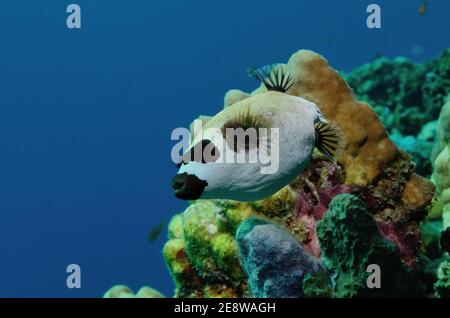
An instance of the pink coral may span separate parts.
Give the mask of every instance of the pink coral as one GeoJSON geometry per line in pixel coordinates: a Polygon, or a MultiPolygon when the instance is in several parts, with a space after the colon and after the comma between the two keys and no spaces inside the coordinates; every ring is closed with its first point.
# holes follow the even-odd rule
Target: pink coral
{"type": "Polygon", "coordinates": [[[377,222],[378,229],[383,237],[394,243],[397,247],[399,251],[401,257],[406,266],[413,267],[416,263],[416,252],[415,247],[419,245],[420,241],[420,231],[418,227],[413,224],[389,223],[385,223],[377,222]]]}
{"type": "Polygon", "coordinates": [[[329,204],[334,196],[344,193],[351,193],[353,187],[343,184],[343,172],[341,167],[333,163],[321,160],[319,161],[313,160],[309,168],[300,176],[300,185],[299,198],[296,204],[297,217],[299,221],[303,223],[308,232],[307,238],[304,243],[304,247],[315,257],[320,257],[321,251],[316,232],[316,222],[321,219],[324,214],[328,209],[329,204]]]}

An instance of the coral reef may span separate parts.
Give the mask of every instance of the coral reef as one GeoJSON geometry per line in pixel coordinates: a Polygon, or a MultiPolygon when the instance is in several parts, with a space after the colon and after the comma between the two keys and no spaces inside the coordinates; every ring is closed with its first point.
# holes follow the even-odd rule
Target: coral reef
{"type": "MultiPolygon", "coordinates": [[[[169,225],[169,239],[163,250],[164,258],[175,283],[175,297],[264,297],[268,296],[313,297],[433,296],[449,297],[448,228],[450,224],[450,176],[448,134],[450,108],[448,104],[440,111],[449,92],[450,50],[446,50],[437,59],[418,65],[402,58],[391,60],[379,58],[347,74],[338,74],[321,55],[302,49],[290,57],[287,66],[297,80],[286,93],[304,98],[317,104],[327,118],[337,123],[346,137],[347,145],[338,163],[329,162],[320,152],[315,152],[307,168],[287,186],[271,196],[255,202],[240,202],[228,200],[193,200],[185,211],[173,217],[169,225]],[[380,265],[382,272],[382,289],[371,289],[366,286],[367,268],[371,264],[380,265]],[[431,175],[433,169],[432,182],[425,178],[431,175]]],[[[263,85],[250,93],[234,89],[227,92],[224,99],[225,108],[249,97],[267,91],[263,85]]],[[[134,293],[126,289],[122,292],[127,296],[134,293]]],[[[205,124],[208,116],[200,116],[205,124]]],[[[116,290],[109,295],[121,295],[116,290]]]]}
{"type": "Polygon", "coordinates": [[[433,147],[431,155],[431,161],[434,162],[439,154],[450,142],[450,93],[447,98],[446,102],[442,108],[437,122],[436,133],[436,140],[433,147]]]}
{"type": "Polygon", "coordinates": [[[240,266],[237,254],[237,245],[234,235],[230,234],[229,228],[230,224],[219,215],[221,208],[212,201],[198,200],[188,207],[186,211],[182,214],[174,216],[169,225],[169,240],[164,247],[163,255],[176,283],[176,296],[181,297],[233,297],[244,296],[247,290],[245,275],[240,266]]]}
{"type": "Polygon", "coordinates": [[[430,217],[433,218],[442,217],[443,221],[443,228],[445,229],[450,226],[450,162],[449,157],[450,135],[450,100],[442,107],[438,122],[437,139],[433,149],[433,154],[432,159],[434,159],[433,166],[433,173],[431,177],[432,182],[436,185],[436,189],[435,202],[431,211],[430,217]]]}
{"type": "Polygon", "coordinates": [[[436,126],[435,120],[438,116],[446,97],[450,91],[450,49],[446,49],[438,58],[422,64],[416,64],[404,58],[397,58],[393,60],[382,57],[353,70],[350,74],[344,74],[346,80],[354,90],[359,99],[368,103],[373,107],[390,133],[392,139],[399,147],[411,155],[419,173],[428,177],[431,173],[431,167],[428,160],[432,149],[436,126]]]}
{"type": "Polygon", "coordinates": [[[317,224],[317,232],[322,252],[322,258],[327,268],[334,271],[333,277],[334,297],[376,297],[423,296],[424,292],[414,281],[410,272],[402,263],[395,245],[381,237],[375,222],[363,202],[354,195],[344,194],[334,197],[326,214],[317,224]],[[380,288],[369,289],[366,283],[367,275],[367,269],[370,264],[377,264],[382,271],[380,288]]]}
{"type": "Polygon", "coordinates": [[[128,286],[122,285],[115,285],[104,294],[103,298],[166,298],[160,292],[152,288],[145,286],[139,289],[137,293],[134,293],[128,286]]]}
{"type": "MultiPolygon", "coordinates": [[[[421,246],[420,223],[425,217],[433,195],[434,187],[432,183],[415,173],[415,167],[409,155],[399,149],[389,138],[386,130],[372,107],[358,100],[353,91],[339,73],[331,68],[323,57],[313,52],[302,50],[292,55],[287,65],[296,76],[297,80],[287,93],[303,97],[317,104],[326,117],[336,122],[342,129],[347,140],[347,146],[338,164],[331,163],[319,153],[315,153],[307,169],[287,186],[275,194],[263,200],[252,202],[239,202],[228,200],[200,200],[192,202],[185,212],[174,217],[169,227],[169,240],[164,249],[164,256],[176,283],[176,296],[193,297],[208,297],[212,296],[243,297],[254,295],[265,296],[260,280],[252,281],[252,266],[267,266],[254,260],[251,266],[238,258],[238,246],[242,245],[243,236],[241,227],[236,240],[236,232],[241,222],[254,215],[277,225],[295,238],[302,250],[318,260],[323,255],[331,265],[329,271],[340,269],[346,275],[357,275],[352,292],[341,286],[336,291],[330,283],[330,278],[326,270],[320,270],[314,275],[306,273],[304,280],[304,294],[320,296],[367,296],[367,290],[356,286],[362,284],[363,268],[369,262],[376,260],[392,271],[393,275],[401,273],[402,284],[408,286],[409,271],[421,271],[421,246]],[[356,236],[360,249],[368,249],[355,256],[358,268],[352,273],[343,271],[344,264],[334,264],[330,246],[319,240],[325,236],[328,221],[338,214],[337,207],[344,204],[335,204],[335,212],[322,223],[322,232],[318,233],[318,222],[327,216],[330,204],[336,195],[349,193],[359,198],[358,204],[341,213],[349,222],[355,220],[354,232],[342,232],[341,235],[356,236]],[[369,240],[364,243],[365,230],[370,230],[369,240]],[[361,211],[361,219],[353,218],[356,211],[361,211]]],[[[249,94],[235,89],[227,93],[224,101],[225,107],[246,98],[249,94]]],[[[377,294],[404,296],[404,290],[392,287],[386,281],[386,288],[377,294]]],[[[430,125],[422,132],[423,140],[430,141],[434,128],[430,125]]],[[[251,95],[263,93],[266,89],[261,85],[251,95]]],[[[349,243],[340,245],[341,251],[352,249],[349,243]]]]}
{"type": "Polygon", "coordinates": [[[429,159],[432,152],[436,130],[436,121],[432,121],[425,125],[417,136],[412,135],[402,136],[399,132],[394,132],[389,136],[395,144],[402,150],[412,156],[412,160],[416,166],[416,172],[422,176],[429,177],[432,170],[432,165],[429,159]]]}
{"type": "Polygon", "coordinates": [[[416,135],[421,127],[437,118],[447,95],[450,91],[450,49],[446,49],[438,58],[422,64],[416,64],[402,57],[392,60],[382,57],[353,70],[350,74],[344,74],[346,80],[354,90],[359,99],[372,105],[390,132],[397,131],[403,135],[416,135]]]}
{"type": "Polygon", "coordinates": [[[318,260],[310,256],[293,236],[282,229],[277,225],[258,218],[252,217],[242,222],[238,229],[236,236],[239,247],[239,252],[241,263],[248,277],[248,282],[251,294],[254,297],[260,298],[273,297],[278,298],[299,297],[303,297],[303,293],[302,280],[306,274],[313,275],[320,271],[321,266],[318,260]]]}
{"type": "Polygon", "coordinates": [[[323,57],[309,51],[299,51],[290,58],[288,65],[297,72],[298,82],[291,88],[290,93],[299,95],[316,103],[328,118],[337,122],[342,129],[347,139],[347,146],[343,154],[341,163],[345,172],[345,178],[344,183],[354,188],[354,192],[364,200],[374,216],[384,236],[396,243],[405,261],[411,265],[417,260],[415,256],[419,243],[419,228],[416,221],[424,216],[426,208],[431,200],[433,189],[431,183],[414,173],[414,168],[409,157],[400,151],[388,137],[384,127],[370,106],[357,100],[350,88],[338,73],[331,68],[323,57]]]}
{"type": "Polygon", "coordinates": [[[428,247],[426,251],[426,255],[430,270],[438,277],[434,285],[435,297],[450,297],[450,260],[449,256],[450,250],[450,158],[449,154],[450,140],[450,95],[440,113],[437,125],[437,134],[431,157],[433,164],[433,172],[431,178],[432,182],[436,185],[436,191],[432,206],[427,219],[421,227],[425,230],[434,224],[434,231],[424,231],[425,246],[428,247]]]}
{"type": "Polygon", "coordinates": [[[448,258],[442,262],[439,267],[437,271],[437,280],[434,286],[435,289],[435,293],[436,297],[446,297],[446,298],[450,297],[450,258],[448,258]]]}

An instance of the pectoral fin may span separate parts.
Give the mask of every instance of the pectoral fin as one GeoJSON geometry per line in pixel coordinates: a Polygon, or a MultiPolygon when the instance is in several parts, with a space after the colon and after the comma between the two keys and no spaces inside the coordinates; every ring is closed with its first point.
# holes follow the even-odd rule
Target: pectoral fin
{"type": "Polygon", "coordinates": [[[330,159],[336,162],[340,157],[345,147],[345,139],[344,135],[338,125],[333,122],[328,122],[320,121],[315,124],[316,141],[315,145],[317,149],[330,159]]]}

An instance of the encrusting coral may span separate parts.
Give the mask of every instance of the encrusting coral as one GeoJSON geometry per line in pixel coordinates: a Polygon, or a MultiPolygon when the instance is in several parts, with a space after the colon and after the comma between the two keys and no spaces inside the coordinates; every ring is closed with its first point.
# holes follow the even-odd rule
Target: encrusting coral
{"type": "Polygon", "coordinates": [[[104,294],[103,298],[166,298],[160,292],[150,287],[145,286],[139,289],[137,293],[134,293],[128,286],[122,285],[115,285],[104,294]]]}
{"type": "Polygon", "coordinates": [[[438,133],[436,142],[433,151],[437,155],[433,156],[435,159],[433,163],[433,173],[431,179],[436,186],[436,190],[435,203],[431,211],[431,218],[441,217],[443,221],[443,229],[450,227],[450,159],[449,155],[450,139],[450,97],[447,102],[443,107],[441,111],[438,123],[438,133]]]}
{"type": "MultiPolygon", "coordinates": [[[[184,213],[174,216],[169,228],[169,239],[164,249],[164,256],[176,284],[176,296],[187,297],[243,297],[252,296],[246,274],[239,261],[235,236],[240,223],[251,216],[257,216],[279,225],[291,234],[312,257],[320,258],[323,252],[317,232],[317,224],[326,214],[333,196],[350,193],[359,198],[367,208],[364,217],[371,222],[372,243],[385,248],[395,260],[396,267],[413,271],[419,268],[420,229],[418,224],[425,216],[433,195],[434,187],[431,182],[416,174],[410,156],[399,150],[389,138],[387,132],[376,113],[369,105],[358,100],[350,87],[338,72],[331,68],[323,57],[311,51],[302,50],[294,54],[287,64],[291,72],[295,73],[297,81],[286,93],[300,96],[317,104],[326,117],[336,122],[345,134],[347,146],[338,164],[328,161],[320,153],[315,153],[307,169],[290,184],[275,194],[263,200],[252,202],[240,202],[228,200],[194,200],[184,213]]],[[[327,275],[318,275],[323,285],[321,292],[310,275],[305,275],[305,285],[310,292],[316,287],[316,295],[330,294],[327,275]]],[[[233,89],[225,95],[225,107],[247,98],[249,94],[233,89]]],[[[261,86],[250,95],[263,93],[265,88],[261,86]]]]}
{"type": "Polygon", "coordinates": [[[401,57],[391,60],[383,56],[355,69],[350,73],[344,75],[345,79],[354,90],[359,99],[370,104],[381,118],[390,133],[397,132],[404,136],[417,134],[424,125],[435,120],[438,116],[441,108],[450,89],[450,49],[447,49],[437,58],[422,64],[418,64],[401,57]]]}
{"type": "Polygon", "coordinates": [[[239,247],[239,255],[242,266],[247,274],[251,295],[258,298],[296,298],[304,296],[302,283],[300,283],[307,274],[313,276],[322,271],[322,265],[318,260],[308,254],[305,250],[293,236],[275,224],[262,219],[251,217],[242,222],[237,231],[236,237],[239,247]]]}
{"type": "Polygon", "coordinates": [[[163,255],[176,283],[176,296],[183,297],[235,297],[244,295],[247,287],[244,274],[239,263],[237,252],[237,243],[229,230],[229,226],[223,217],[219,216],[221,208],[212,201],[198,200],[189,206],[187,210],[182,214],[174,216],[169,225],[169,235],[170,239],[166,244],[163,251],[163,255]]]}
{"type": "Polygon", "coordinates": [[[436,297],[446,297],[446,298],[450,297],[450,258],[446,257],[448,258],[442,262],[439,267],[437,271],[437,280],[434,286],[435,289],[435,293],[436,297]]]}
{"type": "Polygon", "coordinates": [[[380,117],[383,123],[391,134],[391,139],[403,150],[411,154],[420,174],[427,177],[431,174],[431,165],[428,159],[432,150],[436,127],[436,119],[450,89],[450,49],[446,49],[439,57],[422,64],[417,64],[402,57],[391,60],[385,57],[381,57],[355,69],[350,73],[343,75],[359,99],[370,104],[380,117]]]}
{"type": "Polygon", "coordinates": [[[425,296],[425,291],[422,286],[417,284],[417,280],[413,280],[412,272],[400,261],[397,249],[394,244],[382,238],[372,217],[362,201],[353,195],[343,194],[334,197],[326,214],[317,224],[317,231],[320,244],[323,253],[322,258],[326,267],[334,272],[333,277],[334,297],[388,297],[411,296],[425,296]],[[367,269],[371,264],[375,264],[379,267],[382,274],[380,280],[380,288],[368,288],[367,283],[367,269]]]}
{"type": "Polygon", "coordinates": [[[431,158],[433,161],[433,172],[431,178],[432,182],[436,185],[436,191],[432,207],[429,212],[427,220],[423,225],[424,229],[429,228],[434,224],[434,231],[424,232],[427,240],[427,257],[434,251],[434,262],[429,262],[430,271],[434,272],[437,277],[434,287],[436,297],[450,297],[450,260],[449,256],[450,248],[450,156],[450,94],[441,110],[437,126],[437,133],[436,140],[431,158]]]}

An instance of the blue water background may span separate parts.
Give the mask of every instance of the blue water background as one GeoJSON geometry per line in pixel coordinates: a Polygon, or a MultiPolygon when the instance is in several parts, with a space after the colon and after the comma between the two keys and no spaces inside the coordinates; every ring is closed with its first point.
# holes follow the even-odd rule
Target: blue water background
{"type": "Polygon", "coordinates": [[[285,61],[296,49],[307,48],[323,54],[336,69],[348,71],[380,54],[390,57],[405,56],[419,61],[436,55],[450,44],[450,0],[430,0],[428,10],[423,17],[417,13],[422,0],[373,0],[319,1],[281,0],[275,1],[237,0],[215,1],[183,0],[73,0],[82,8],[82,30],[66,29],[66,6],[72,2],[59,0],[13,0],[0,3],[0,296],[39,297],[98,297],[114,284],[126,284],[135,289],[148,284],[171,296],[174,286],[162,258],[161,251],[167,235],[166,231],[152,245],[146,238],[151,226],[168,220],[186,207],[186,203],[173,198],[169,182],[176,169],[170,159],[171,131],[177,127],[186,127],[198,114],[213,114],[221,109],[225,92],[233,87],[249,91],[257,86],[245,73],[246,67],[285,61]],[[382,29],[370,31],[366,26],[366,6],[374,1],[382,7],[382,29]],[[82,271],[82,289],[66,288],[66,266],[72,263],[80,264],[82,271]]]}

